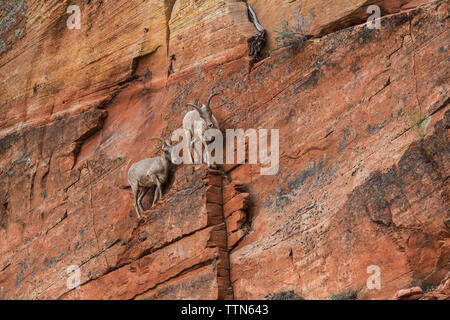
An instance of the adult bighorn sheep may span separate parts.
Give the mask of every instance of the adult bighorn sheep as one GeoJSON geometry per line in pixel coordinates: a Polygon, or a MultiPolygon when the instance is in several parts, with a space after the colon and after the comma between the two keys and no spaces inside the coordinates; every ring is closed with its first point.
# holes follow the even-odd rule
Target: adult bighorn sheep
{"type": "MultiPolygon", "coordinates": [[[[194,146],[195,142],[200,141],[205,148],[207,147],[207,143],[212,141],[209,138],[205,137],[206,130],[214,128],[220,130],[219,125],[217,120],[212,113],[210,105],[212,98],[219,95],[219,93],[214,93],[209,96],[206,104],[204,104],[201,108],[193,103],[189,103],[186,105],[194,108],[194,110],[188,112],[185,116],[183,120],[183,128],[190,133],[191,145],[196,153],[198,153],[194,146]]],[[[210,160],[206,152],[206,160],[208,167],[212,167],[211,166],[210,160]]],[[[191,152],[190,154],[192,163],[194,162],[191,152]]]]}
{"type": "Polygon", "coordinates": [[[151,187],[155,187],[154,197],[152,207],[158,200],[162,198],[162,185],[167,181],[171,159],[172,146],[169,140],[164,141],[163,139],[157,138],[152,138],[152,140],[160,141],[162,145],[156,147],[160,150],[164,152],[164,156],[144,159],[131,165],[128,171],[128,181],[131,187],[133,194],[133,204],[139,218],[141,217],[141,213],[145,211],[141,203],[142,199],[151,187]]]}

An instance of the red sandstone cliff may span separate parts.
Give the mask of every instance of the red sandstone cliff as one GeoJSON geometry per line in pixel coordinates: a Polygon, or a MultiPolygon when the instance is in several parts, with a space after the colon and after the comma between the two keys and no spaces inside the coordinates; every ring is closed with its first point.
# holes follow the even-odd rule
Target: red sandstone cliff
{"type": "MultiPolygon", "coordinates": [[[[389,299],[400,289],[418,286],[430,288],[444,281],[435,297],[447,294],[450,251],[449,182],[449,53],[448,0],[401,0],[312,0],[276,1],[248,0],[268,34],[261,62],[251,62],[247,40],[258,33],[248,16],[246,2],[234,0],[165,0],[71,1],[15,0],[0,3],[0,299],[258,299],[288,296],[312,299],[344,296],[353,291],[359,299],[389,299]],[[125,175],[132,162],[158,154],[150,137],[168,135],[180,126],[187,102],[205,100],[213,90],[224,94],[212,104],[222,128],[280,128],[280,170],[276,176],[261,176],[257,165],[224,166],[215,170],[187,165],[173,166],[161,202],[138,221],[133,210],[131,193],[125,175]],[[276,47],[274,30],[280,30],[286,19],[293,23],[298,16],[311,17],[306,40],[298,49],[276,47]],[[419,110],[432,117],[422,141],[415,134],[407,113],[419,110]],[[381,7],[381,30],[366,28],[366,8],[373,3],[381,7]],[[66,25],[68,4],[81,7],[81,30],[69,30],[66,25]],[[378,265],[381,273],[381,289],[367,289],[367,266],[378,265]],[[78,291],[67,288],[67,266],[80,266],[81,286],[78,291]]],[[[143,203],[148,208],[151,202],[149,196],[143,203]]]]}

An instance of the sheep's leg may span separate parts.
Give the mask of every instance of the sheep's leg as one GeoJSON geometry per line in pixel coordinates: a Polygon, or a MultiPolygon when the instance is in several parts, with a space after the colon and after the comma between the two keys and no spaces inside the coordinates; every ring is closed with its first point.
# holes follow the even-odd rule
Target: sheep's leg
{"type": "Polygon", "coordinates": [[[152,204],[152,208],[155,204],[159,199],[159,190],[157,189],[159,189],[156,185],[154,193],[154,199],[152,204]]]}
{"type": "Polygon", "coordinates": [[[148,187],[142,187],[142,191],[140,193],[138,197],[138,201],[137,202],[139,206],[141,211],[143,212],[146,210],[143,207],[141,202],[143,197],[146,195],[149,189],[148,187]]]}
{"type": "Polygon", "coordinates": [[[162,187],[160,182],[158,181],[160,180],[157,180],[158,184],[159,195],[159,199],[158,200],[162,199],[162,187]]]}
{"type": "Polygon", "coordinates": [[[211,161],[209,153],[207,147],[206,141],[203,140],[202,142],[205,148],[205,160],[208,166],[208,168],[211,168],[212,166],[213,165],[209,162],[211,161]]]}
{"type": "Polygon", "coordinates": [[[191,161],[191,164],[194,164],[194,160],[192,155],[191,148],[193,144],[192,140],[193,136],[192,130],[188,129],[186,129],[189,133],[189,140],[187,141],[189,152],[190,157],[191,161]]]}
{"type": "Polygon", "coordinates": [[[161,188],[162,190],[161,184],[157,176],[156,175],[152,175],[152,178],[156,184],[155,192],[154,197],[153,203],[152,206],[154,206],[156,202],[162,198],[162,193],[161,188]]]}
{"type": "MultiPolygon", "coordinates": [[[[192,147],[195,154],[196,153],[198,155],[199,155],[197,151],[198,150],[196,150],[194,145],[195,141],[194,140],[191,144],[192,147]]],[[[191,160],[193,165],[195,162],[194,158],[191,152],[191,160]]]]}
{"type": "Polygon", "coordinates": [[[139,219],[140,217],[140,213],[139,208],[137,204],[137,200],[139,189],[137,183],[133,183],[135,184],[130,184],[133,194],[133,205],[138,216],[139,219]]]}
{"type": "Polygon", "coordinates": [[[139,213],[139,218],[140,216],[143,212],[144,211],[138,200],[139,200],[140,195],[141,195],[143,190],[141,189],[143,188],[138,187],[138,191],[137,192],[135,201],[135,205],[138,209],[140,214],[139,213]]]}
{"type": "MultiPolygon", "coordinates": [[[[202,157],[200,153],[199,153],[195,147],[195,142],[199,141],[197,139],[196,137],[191,143],[191,147],[192,146],[194,151],[199,158],[200,159],[200,163],[202,163],[202,157]]],[[[194,160],[191,161],[194,163],[194,160]]]]}

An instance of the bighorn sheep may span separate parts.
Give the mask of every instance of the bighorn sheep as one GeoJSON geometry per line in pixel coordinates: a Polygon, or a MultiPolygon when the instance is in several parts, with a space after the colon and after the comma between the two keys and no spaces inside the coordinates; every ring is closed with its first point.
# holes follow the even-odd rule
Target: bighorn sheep
{"type": "Polygon", "coordinates": [[[147,158],[133,164],[128,171],[128,181],[131,187],[133,194],[133,204],[139,218],[141,217],[141,213],[145,211],[141,203],[142,199],[151,187],[155,186],[154,198],[152,206],[160,199],[162,198],[162,185],[167,181],[171,159],[172,146],[169,140],[165,141],[159,138],[152,138],[152,140],[156,140],[161,142],[163,146],[157,146],[158,149],[164,152],[164,157],[147,158]]]}
{"type": "MultiPolygon", "coordinates": [[[[205,148],[207,147],[207,142],[212,142],[205,137],[205,131],[212,128],[220,130],[219,125],[217,120],[212,113],[210,106],[211,101],[213,97],[219,95],[219,93],[213,93],[208,99],[206,105],[204,104],[201,108],[193,103],[189,103],[186,105],[192,107],[196,110],[189,111],[185,116],[183,120],[183,128],[190,133],[191,142],[191,146],[193,146],[194,152],[198,153],[194,146],[195,142],[200,141],[205,148]]],[[[206,160],[208,167],[212,167],[207,153],[206,160]]],[[[194,162],[192,154],[190,154],[192,162],[194,162]]]]}

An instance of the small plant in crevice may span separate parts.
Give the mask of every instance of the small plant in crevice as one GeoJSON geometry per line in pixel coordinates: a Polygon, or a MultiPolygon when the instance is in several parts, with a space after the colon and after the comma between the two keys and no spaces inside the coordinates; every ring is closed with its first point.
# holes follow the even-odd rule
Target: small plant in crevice
{"type": "Polygon", "coordinates": [[[422,142],[426,134],[426,130],[431,120],[431,116],[422,116],[421,108],[417,108],[419,109],[408,111],[408,113],[409,125],[412,130],[418,139],[418,140],[422,142]]]}
{"type": "Polygon", "coordinates": [[[430,283],[422,283],[420,286],[423,291],[424,295],[425,294],[432,291],[436,288],[436,285],[428,284],[430,283]]]}
{"type": "Polygon", "coordinates": [[[297,16],[296,22],[291,28],[289,25],[289,21],[285,21],[283,25],[281,30],[274,30],[274,32],[278,34],[275,39],[278,48],[289,47],[295,50],[301,46],[308,38],[305,34],[305,30],[309,24],[309,19],[303,19],[297,16]]]}
{"type": "Polygon", "coordinates": [[[357,298],[357,290],[353,289],[354,290],[351,290],[342,294],[334,294],[330,295],[329,299],[332,300],[356,300],[357,298]]]}
{"type": "Polygon", "coordinates": [[[414,133],[419,143],[420,149],[427,162],[431,163],[431,164],[436,170],[439,166],[435,161],[433,157],[433,148],[432,144],[425,143],[425,137],[427,133],[427,128],[431,121],[432,116],[422,116],[421,107],[420,107],[415,110],[408,112],[409,125],[411,129],[414,133]]]}

